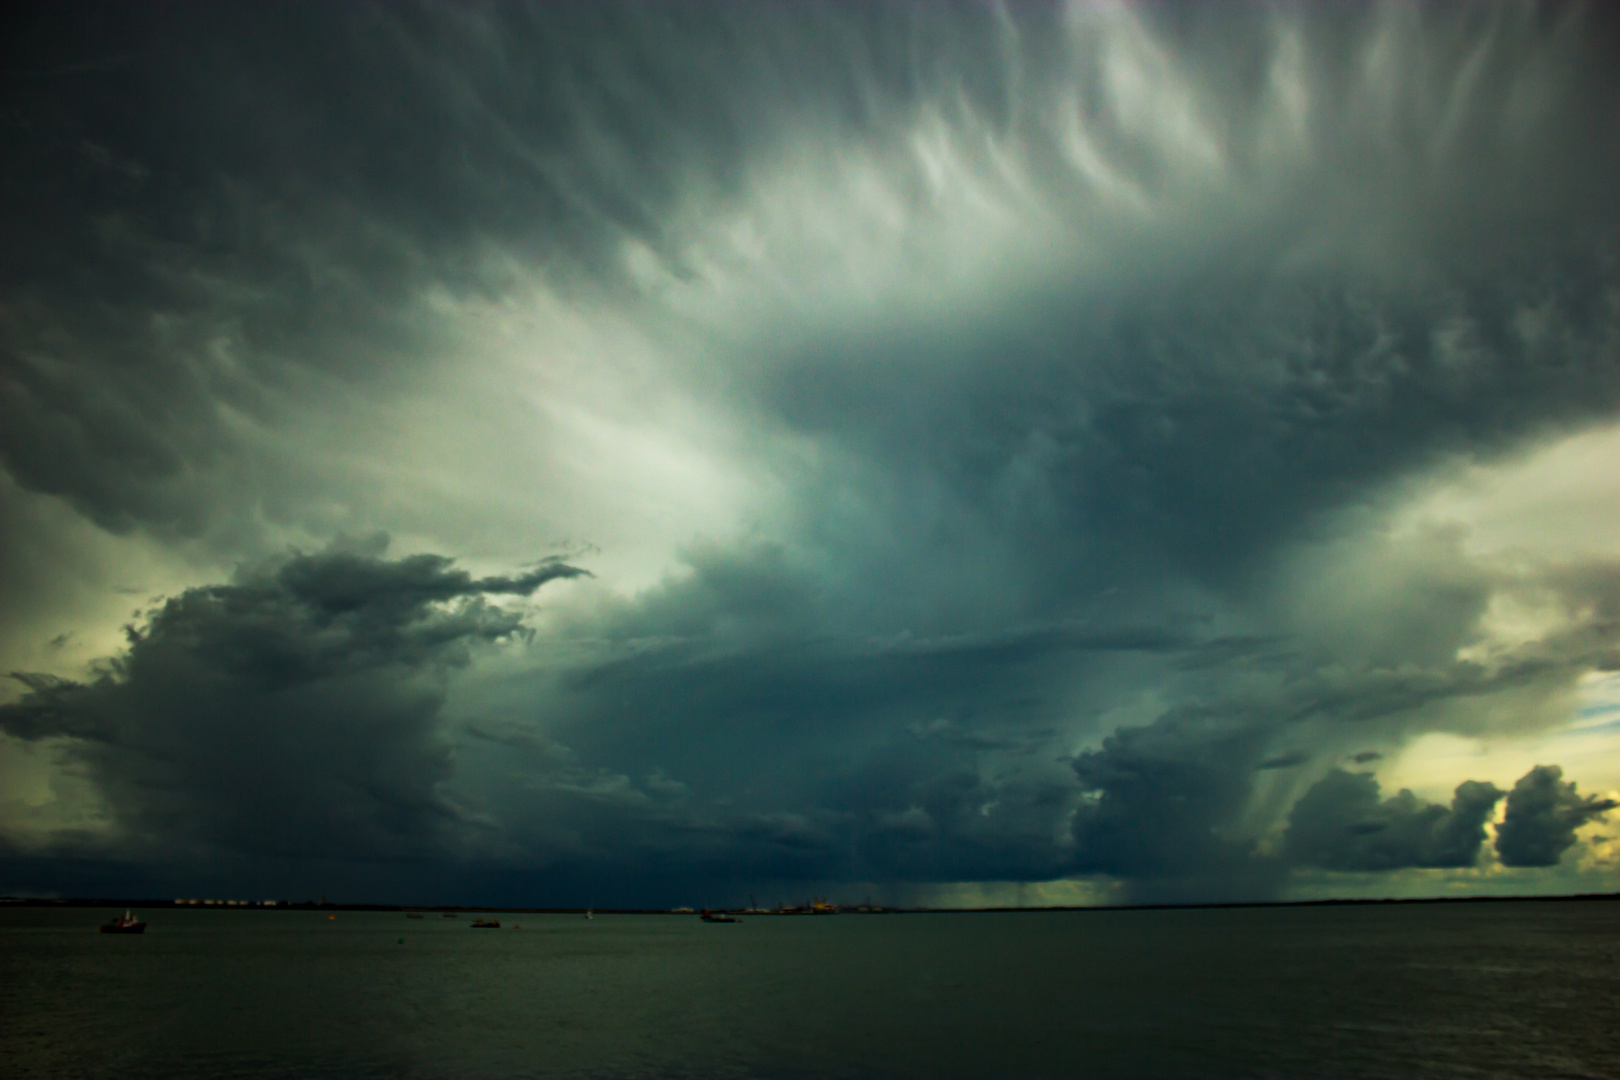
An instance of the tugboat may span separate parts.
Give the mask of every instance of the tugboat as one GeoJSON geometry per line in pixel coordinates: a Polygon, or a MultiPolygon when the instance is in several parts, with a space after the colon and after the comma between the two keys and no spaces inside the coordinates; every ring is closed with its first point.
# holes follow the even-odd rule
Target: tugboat
{"type": "Polygon", "coordinates": [[[127,908],[122,917],[115,918],[99,927],[100,933],[115,933],[138,934],[143,933],[148,925],[144,922],[137,920],[127,908]]]}
{"type": "Polygon", "coordinates": [[[481,928],[492,929],[498,929],[501,925],[498,920],[487,920],[480,918],[474,921],[469,928],[477,929],[481,928]]]}
{"type": "Polygon", "coordinates": [[[717,923],[740,923],[740,919],[722,912],[712,912],[708,909],[704,909],[700,916],[701,921],[717,923]]]}

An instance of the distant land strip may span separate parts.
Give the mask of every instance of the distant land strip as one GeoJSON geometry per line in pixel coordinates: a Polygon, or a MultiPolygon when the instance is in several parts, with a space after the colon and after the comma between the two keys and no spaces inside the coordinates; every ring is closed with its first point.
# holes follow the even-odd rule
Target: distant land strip
{"type": "MultiPolygon", "coordinates": [[[[471,906],[305,901],[296,902],[180,903],[173,899],[104,897],[49,898],[0,896],[0,905],[15,907],[58,907],[191,908],[217,910],[360,912],[490,913],[580,915],[592,912],[598,915],[697,915],[693,908],[643,908],[471,906]]],[[[875,907],[862,911],[853,906],[837,909],[837,914],[949,914],[1188,910],[1499,903],[1510,902],[1575,902],[1620,900],[1620,892],[1599,893],[1393,898],[1336,898],[1290,901],[1253,901],[1145,904],[954,907],[875,907]]],[[[714,913],[759,916],[810,915],[806,910],[715,908],[704,909],[714,913]]]]}

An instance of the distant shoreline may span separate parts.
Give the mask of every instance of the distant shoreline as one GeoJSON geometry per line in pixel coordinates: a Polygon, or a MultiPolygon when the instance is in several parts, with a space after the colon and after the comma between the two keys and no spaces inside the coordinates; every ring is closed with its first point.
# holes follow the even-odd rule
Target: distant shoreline
{"type": "MultiPolygon", "coordinates": [[[[424,905],[377,903],[285,902],[196,903],[178,904],[172,899],[116,897],[94,898],[30,898],[0,897],[0,907],[53,908],[124,908],[246,911],[405,912],[468,914],[492,913],[582,915],[591,912],[600,915],[692,915],[694,911],[657,908],[549,907],[424,905]]],[[[1549,895],[1489,895],[1457,897],[1379,898],[1344,898],[1286,901],[1263,901],[1014,907],[887,907],[865,911],[848,908],[836,912],[845,915],[1017,913],[1190,910],[1500,903],[1509,902],[1576,902],[1620,900],[1620,893],[1584,893],[1549,895]]],[[[753,916],[814,916],[805,911],[754,910],[744,908],[712,908],[714,912],[753,916]]]]}

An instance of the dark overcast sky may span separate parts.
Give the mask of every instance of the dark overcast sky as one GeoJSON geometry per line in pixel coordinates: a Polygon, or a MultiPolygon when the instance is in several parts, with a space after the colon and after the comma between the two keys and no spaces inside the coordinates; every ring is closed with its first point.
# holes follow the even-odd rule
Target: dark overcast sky
{"type": "Polygon", "coordinates": [[[1620,757],[1620,20],[1601,4],[49,4],[8,17],[0,81],[0,671],[0,892],[276,896],[605,906],[878,897],[901,903],[1048,903],[1620,889],[1620,839],[1605,833],[1620,757]]]}

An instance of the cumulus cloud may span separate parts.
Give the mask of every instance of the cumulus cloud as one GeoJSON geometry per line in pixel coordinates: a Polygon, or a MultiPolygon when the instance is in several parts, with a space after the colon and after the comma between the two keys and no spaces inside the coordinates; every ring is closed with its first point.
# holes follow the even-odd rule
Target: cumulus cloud
{"type": "Polygon", "coordinates": [[[1563,781],[1560,767],[1538,765],[1517,782],[1507,796],[1506,814],[1497,832],[1496,847],[1500,860],[1506,866],[1537,867],[1556,865],[1564,853],[1576,843],[1576,830],[1620,804],[1611,799],[1578,795],[1574,781],[1563,781]]]}
{"type": "Polygon", "coordinates": [[[1475,865],[1486,836],[1485,825],[1505,793],[1489,783],[1466,781],[1457,787],[1450,807],[1424,802],[1406,790],[1381,801],[1379,785],[1372,774],[1334,770],[1310,788],[1290,810],[1285,843],[1285,856],[1295,864],[1343,871],[1379,871],[1410,867],[1456,868],[1475,865]]]}
{"type": "Polygon", "coordinates": [[[1147,727],[1121,729],[1105,739],[1101,748],[1081,755],[1072,764],[1087,797],[1074,822],[1076,869],[1136,880],[1141,898],[1158,900],[1210,896],[1230,899],[1269,895],[1275,884],[1273,869],[1256,859],[1253,841],[1223,833],[1240,813],[1251,795],[1250,778],[1263,734],[1212,708],[1184,707],[1147,727]]]}
{"type": "Polygon", "coordinates": [[[384,558],[380,539],[355,550],[289,555],[270,564],[244,567],[230,584],[191,589],[162,603],[142,625],[128,629],[128,649],[90,682],[19,674],[28,691],[21,700],[0,707],[0,731],[24,740],[64,739],[108,799],[119,831],[156,847],[201,843],[239,852],[298,858],[394,858],[431,851],[462,816],[440,789],[451,774],[451,746],[438,726],[448,671],[467,664],[472,647],[521,634],[521,614],[491,604],[490,596],[528,596],[547,582],[581,576],[584,571],[553,558],[517,575],[475,578],[438,555],[384,558]]]}

